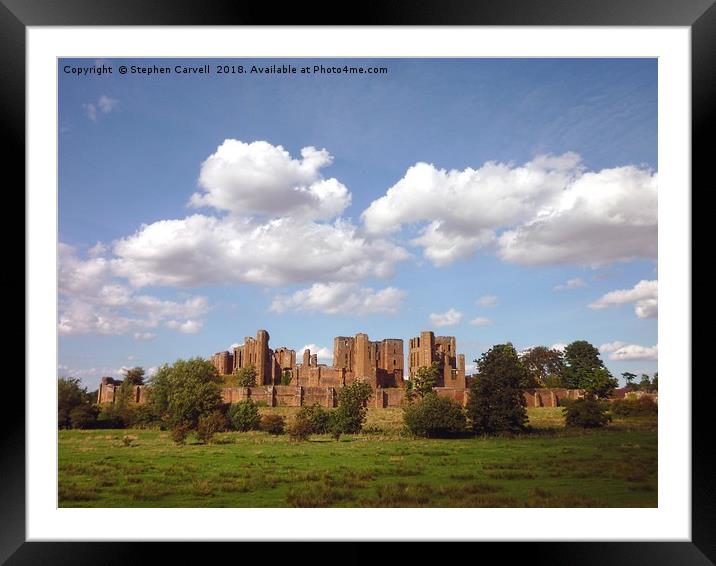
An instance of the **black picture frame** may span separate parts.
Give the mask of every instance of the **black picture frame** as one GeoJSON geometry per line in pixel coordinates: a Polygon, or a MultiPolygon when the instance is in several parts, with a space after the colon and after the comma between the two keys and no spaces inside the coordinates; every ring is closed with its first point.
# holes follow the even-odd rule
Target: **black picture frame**
{"type": "MultiPolygon", "coordinates": [[[[347,22],[332,3],[314,1],[308,10],[302,2],[277,9],[267,3],[231,2],[227,0],[0,0],[0,67],[5,171],[16,173],[16,186],[25,186],[25,58],[25,32],[27,26],[216,25],[364,25],[673,26],[690,27],[692,46],[692,186],[706,183],[707,168],[711,160],[706,136],[713,131],[716,89],[716,0],[508,0],[492,1],[434,0],[417,2],[366,1],[356,6],[347,22]]],[[[692,383],[692,537],[690,542],[564,542],[488,543],[511,562],[563,564],[712,564],[716,562],[716,472],[709,456],[713,454],[709,404],[713,399],[713,378],[707,374],[692,383]]],[[[25,389],[22,380],[5,378],[2,397],[14,399],[14,403],[3,403],[0,491],[0,560],[12,564],[123,564],[152,558],[146,547],[167,543],[114,542],[110,543],[57,542],[25,542],[25,389]]],[[[384,555],[377,543],[349,543],[353,548],[336,551],[302,548],[301,555],[362,564],[384,555]]],[[[218,560],[226,545],[182,544],[177,555],[177,563],[218,560]]],[[[270,552],[271,562],[296,559],[295,551],[276,546],[270,552]]],[[[423,545],[414,544],[400,551],[404,562],[424,553],[423,545]]],[[[253,545],[243,557],[257,552],[267,557],[266,543],[243,543],[253,545]]],[[[16,280],[16,292],[24,294],[16,280]]]]}

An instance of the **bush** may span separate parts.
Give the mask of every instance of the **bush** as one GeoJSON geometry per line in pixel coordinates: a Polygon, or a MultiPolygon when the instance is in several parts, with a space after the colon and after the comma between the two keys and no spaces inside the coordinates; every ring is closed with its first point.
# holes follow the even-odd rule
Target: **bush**
{"type": "Polygon", "coordinates": [[[317,404],[302,407],[297,413],[295,417],[296,420],[307,421],[311,434],[323,434],[328,433],[331,427],[331,412],[317,404]]]}
{"type": "Polygon", "coordinates": [[[635,400],[627,399],[621,400],[621,399],[612,401],[610,409],[612,414],[619,417],[648,416],[658,414],[658,404],[651,398],[645,396],[635,400]]]}
{"type": "Polygon", "coordinates": [[[200,441],[206,444],[211,443],[216,433],[226,431],[228,427],[228,421],[225,415],[219,411],[215,411],[207,415],[202,415],[199,419],[196,435],[200,441]]]}
{"type": "Polygon", "coordinates": [[[297,441],[304,441],[308,439],[312,433],[311,424],[308,420],[302,419],[294,419],[287,428],[287,431],[291,439],[297,441]]]}
{"type": "Polygon", "coordinates": [[[95,428],[99,410],[94,406],[83,404],[76,406],[69,411],[69,418],[72,428],[77,429],[86,429],[95,428]]]}
{"type": "Polygon", "coordinates": [[[149,404],[141,404],[133,407],[129,413],[131,424],[127,425],[133,428],[141,428],[141,429],[157,427],[161,426],[161,417],[155,411],[153,406],[149,404]]]}
{"type": "Polygon", "coordinates": [[[234,430],[245,432],[250,430],[254,430],[259,428],[261,418],[256,404],[251,399],[247,399],[234,404],[229,408],[228,415],[231,426],[234,430]]]}
{"type": "Polygon", "coordinates": [[[281,415],[273,414],[268,415],[262,415],[260,427],[260,429],[273,435],[280,435],[284,433],[285,423],[284,419],[281,415]]]}
{"type": "Polygon", "coordinates": [[[103,405],[101,408],[94,427],[101,429],[120,429],[125,428],[125,424],[122,418],[120,418],[115,410],[113,405],[103,405]]]}
{"type": "Polygon", "coordinates": [[[604,426],[612,419],[606,412],[604,403],[592,398],[585,398],[576,400],[568,406],[563,409],[566,419],[566,427],[597,428],[604,426]]]}
{"type": "Polygon", "coordinates": [[[191,429],[189,425],[181,423],[177,425],[172,428],[171,433],[171,437],[174,443],[179,444],[184,444],[189,433],[191,429]]]}
{"type": "Polygon", "coordinates": [[[464,432],[466,425],[466,419],[461,405],[448,398],[443,398],[433,393],[425,396],[415,403],[404,408],[403,418],[406,426],[411,433],[417,436],[428,437],[446,437],[464,432]]]}
{"type": "Polygon", "coordinates": [[[360,432],[365,421],[367,409],[365,405],[373,392],[372,388],[369,384],[362,382],[356,382],[348,386],[343,387],[339,392],[339,406],[333,413],[330,426],[331,432],[336,438],[342,433],[347,434],[352,434],[360,432]]]}
{"type": "Polygon", "coordinates": [[[238,368],[235,373],[236,377],[236,382],[238,387],[255,387],[257,384],[257,373],[256,369],[253,365],[249,365],[243,368],[238,368]]]}

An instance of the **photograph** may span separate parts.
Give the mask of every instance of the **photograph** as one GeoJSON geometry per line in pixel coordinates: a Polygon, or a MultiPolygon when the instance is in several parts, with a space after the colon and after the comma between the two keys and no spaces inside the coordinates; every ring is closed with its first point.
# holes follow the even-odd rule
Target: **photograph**
{"type": "Polygon", "coordinates": [[[57,491],[59,508],[658,508],[658,140],[659,61],[657,57],[105,58],[57,57],[57,491]]]}

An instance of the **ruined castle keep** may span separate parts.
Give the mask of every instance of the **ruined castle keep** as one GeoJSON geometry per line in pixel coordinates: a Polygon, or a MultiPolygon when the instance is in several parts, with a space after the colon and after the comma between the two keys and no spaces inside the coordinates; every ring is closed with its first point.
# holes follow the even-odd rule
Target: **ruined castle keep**
{"type": "Polygon", "coordinates": [[[466,389],[465,360],[464,354],[456,354],[456,340],[454,336],[436,336],[430,331],[422,331],[419,336],[409,340],[409,364],[410,378],[414,377],[420,367],[429,367],[436,361],[440,370],[437,386],[455,389],[466,389]]]}
{"type": "Polygon", "coordinates": [[[284,375],[288,376],[292,385],[315,387],[323,386],[338,387],[351,384],[358,379],[367,382],[376,388],[404,387],[404,352],[402,339],[385,339],[381,341],[370,341],[366,334],[360,333],[353,337],[338,336],[334,340],[334,353],[332,366],[318,363],[317,354],[304,350],[301,363],[296,363],[296,351],[282,346],[273,351],[269,346],[269,333],[264,330],[258,330],[256,338],[246,337],[243,344],[234,348],[232,352],[226,351],[216,353],[210,358],[219,375],[230,375],[238,369],[253,366],[257,371],[257,385],[280,385],[284,375]]]}

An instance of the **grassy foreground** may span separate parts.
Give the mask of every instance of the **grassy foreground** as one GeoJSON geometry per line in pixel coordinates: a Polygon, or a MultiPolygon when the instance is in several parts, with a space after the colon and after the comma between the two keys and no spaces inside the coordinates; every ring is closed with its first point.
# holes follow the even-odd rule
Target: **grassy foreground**
{"type": "MultiPolygon", "coordinates": [[[[414,439],[401,433],[401,409],[370,409],[365,431],[359,435],[342,437],[339,442],[318,435],[307,442],[292,443],[287,436],[274,437],[262,432],[220,434],[215,444],[201,445],[191,437],[185,446],[173,445],[168,432],[156,430],[127,430],[59,431],[59,507],[326,507],[657,507],[657,430],[655,418],[636,418],[625,421],[616,420],[603,431],[565,431],[560,409],[529,409],[530,423],[536,430],[530,434],[511,438],[472,438],[441,440],[414,439]],[[127,447],[122,440],[128,434],[132,441],[127,447]]],[[[263,412],[278,412],[288,416],[296,409],[264,407],[263,412]]]]}

